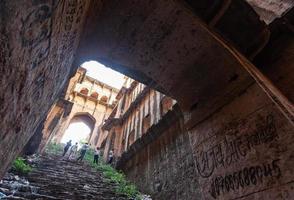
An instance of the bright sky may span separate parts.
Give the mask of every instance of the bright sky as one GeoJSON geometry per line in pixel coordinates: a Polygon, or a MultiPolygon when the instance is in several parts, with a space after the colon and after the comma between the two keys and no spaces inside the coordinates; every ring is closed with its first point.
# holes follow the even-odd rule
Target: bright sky
{"type": "Polygon", "coordinates": [[[86,69],[87,71],[87,75],[100,81],[118,89],[120,89],[122,86],[124,82],[124,78],[123,80],[124,75],[109,68],[95,61],[90,61],[82,64],[82,67],[86,69]]]}
{"type": "Polygon", "coordinates": [[[91,130],[84,122],[80,121],[81,122],[75,122],[70,124],[66,131],[61,140],[61,143],[66,143],[70,140],[72,140],[72,144],[75,144],[76,142],[85,141],[87,140],[90,134],[91,130]]]}

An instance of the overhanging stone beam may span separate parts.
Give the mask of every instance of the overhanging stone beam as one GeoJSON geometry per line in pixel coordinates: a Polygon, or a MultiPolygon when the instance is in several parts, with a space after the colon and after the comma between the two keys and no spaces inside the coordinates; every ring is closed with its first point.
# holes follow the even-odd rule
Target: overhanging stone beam
{"type": "MultiPolygon", "coordinates": [[[[147,84],[152,87],[160,89],[177,100],[184,111],[192,111],[196,123],[200,121],[241,93],[251,84],[258,79],[264,79],[264,77],[253,75],[259,71],[243,56],[236,50],[238,43],[224,37],[227,29],[220,28],[209,26],[181,1],[134,1],[126,0],[122,1],[107,1],[91,6],[92,10],[89,14],[82,41],[79,49],[77,63],[90,59],[95,59],[134,78],[147,84]],[[98,16],[97,11],[99,7],[103,7],[98,16]]],[[[245,22],[254,23],[258,28],[254,31],[266,32],[266,27],[256,17],[245,22]]],[[[234,17],[234,9],[247,9],[251,13],[253,8],[245,6],[243,1],[238,1],[242,7],[235,6],[227,9],[231,17],[234,17]]],[[[216,19],[214,17],[213,24],[226,24],[226,11],[216,19]]],[[[267,41],[266,36],[260,40],[260,46],[256,47],[257,52],[267,41]]],[[[240,22],[246,20],[240,18],[240,22]]],[[[268,88],[267,83],[263,86],[268,88]]],[[[248,43],[252,42],[247,38],[248,43]]]]}

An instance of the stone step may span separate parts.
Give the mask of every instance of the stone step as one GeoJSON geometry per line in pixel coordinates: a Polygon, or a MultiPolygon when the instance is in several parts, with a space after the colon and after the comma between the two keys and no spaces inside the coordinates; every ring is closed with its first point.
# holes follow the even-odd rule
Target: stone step
{"type": "Polygon", "coordinates": [[[94,169],[87,165],[80,163],[53,156],[43,155],[37,159],[37,161],[33,163],[36,166],[30,174],[26,177],[29,183],[29,184],[24,181],[24,184],[14,185],[13,184],[18,178],[11,175],[7,175],[6,179],[3,180],[0,185],[0,192],[7,196],[1,199],[17,199],[21,200],[40,199],[68,199],[89,200],[93,199],[108,200],[124,200],[129,199],[125,196],[120,194],[115,193],[117,185],[106,180],[102,173],[94,169]]]}

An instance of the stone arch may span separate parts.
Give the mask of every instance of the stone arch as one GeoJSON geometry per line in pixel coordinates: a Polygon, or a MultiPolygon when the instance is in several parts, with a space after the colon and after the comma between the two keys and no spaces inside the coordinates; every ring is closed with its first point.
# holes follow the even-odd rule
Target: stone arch
{"type": "Polygon", "coordinates": [[[108,97],[104,95],[103,95],[100,100],[101,102],[106,103],[108,102],[108,97]]]}
{"type": "Polygon", "coordinates": [[[93,98],[98,99],[99,95],[97,92],[93,92],[93,94],[92,92],[90,96],[93,98]]]}
{"type": "Polygon", "coordinates": [[[87,88],[82,88],[80,91],[81,94],[88,95],[89,91],[87,88]]]}
{"type": "Polygon", "coordinates": [[[96,120],[94,116],[87,112],[77,112],[72,118],[72,119],[76,117],[82,117],[89,118],[86,120],[89,120],[93,122],[95,125],[96,121],[96,120]]]}
{"type": "MultiPolygon", "coordinates": [[[[94,128],[95,128],[96,120],[90,113],[86,112],[78,112],[73,115],[73,116],[70,120],[68,125],[67,127],[68,129],[71,125],[72,124],[76,122],[82,122],[88,126],[90,130],[90,132],[87,137],[88,138],[84,138],[89,142],[93,134],[94,128]]],[[[66,135],[65,131],[62,136],[62,138],[65,137],[65,133],[66,135]]]]}
{"type": "Polygon", "coordinates": [[[75,118],[79,118],[83,119],[87,124],[88,122],[88,125],[91,125],[91,128],[94,129],[94,126],[96,122],[96,120],[94,116],[87,112],[77,112],[72,118],[71,120],[75,118]]]}

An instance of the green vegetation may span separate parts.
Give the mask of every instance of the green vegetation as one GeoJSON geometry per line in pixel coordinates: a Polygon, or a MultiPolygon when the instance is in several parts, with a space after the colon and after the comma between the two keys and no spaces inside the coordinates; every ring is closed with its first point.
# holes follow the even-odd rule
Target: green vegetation
{"type": "Polygon", "coordinates": [[[135,185],[128,181],[126,179],[125,175],[121,172],[116,171],[111,165],[106,164],[101,161],[101,158],[98,163],[97,165],[93,163],[94,152],[92,149],[86,152],[85,159],[91,167],[92,167],[98,170],[96,171],[101,171],[106,179],[116,184],[117,186],[117,193],[123,194],[129,197],[130,198],[141,199],[141,196],[135,185]]]}
{"type": "Polygon", "coordinates": [[[62,153],[63,152],[63,148],[61,144],[53,143],[49,143],[46,148],[46,152],[49,154],[58,155],[62,153]]]}
{"type": "Polygon", "coordinates": [[[12,170],[19,174],[23,175],[27,174],[32,171],[32,169],[30,165],[26,164],[24,159],[20,157],[17,157],[15,161],[14,161],[12,166],[12,170]]]}

